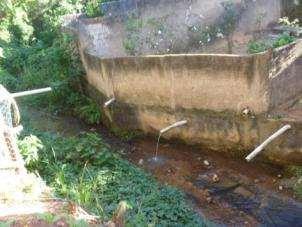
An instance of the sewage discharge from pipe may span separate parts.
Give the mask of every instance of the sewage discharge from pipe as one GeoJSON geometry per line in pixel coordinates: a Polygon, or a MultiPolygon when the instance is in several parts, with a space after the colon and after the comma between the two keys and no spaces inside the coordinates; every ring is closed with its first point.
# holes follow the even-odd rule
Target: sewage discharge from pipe
{"type": "Polygon", "coordinates": [[[154,159],[153,157],[154,161],[157,161],[158,156],[158,152],[160,139],[162,135],[163,134],[171,130],[172,129],[182,126],[186,124],[187,124],[187,120],[182,120],[184,121],[179,121],[167,127],[160,130],[159,135],[157,141],[156,149],[154,159]]]}

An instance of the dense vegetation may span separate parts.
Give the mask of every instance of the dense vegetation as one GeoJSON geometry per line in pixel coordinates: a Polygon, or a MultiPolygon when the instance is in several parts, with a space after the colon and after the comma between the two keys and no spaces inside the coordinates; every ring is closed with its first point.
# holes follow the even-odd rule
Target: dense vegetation
{"type": "MultiPolygon", "coordinates": [[[[105,220],[111,218],[120,201],[126,201],[129,207],[126,217],[127,225],[132,226],[144,226],[148,224],[160,226],[202,226],[201,218],[195,214],[186,202],[185,197],[181,192],[172,187],[160,185],[150,176],[121,158],[112,151],[96,133],[85,133],[71,137],[63,137],[56,133],[44,132],[33,127],[30,121],[22,121],[26,129],[21,137],[19,145],[29,170],[38,172],[54,190],[57,195],[74,201],[105,220]]],[[[1,1],[0,6],[0,55],[0,83],[5,85],[11,91],[17,91],[46,86],[54,87],[54,92],[48,95],[33,97],[26,100],[26,105],[32,105],[54,113],[72,114],[80,117],[92,124],[99,122],[102,115],[96,103],[83,94],[81,82],[82,70],[75,44],[70,36],[61,33],[60,28],[61,15],[85,10],[89,16],[94,15],[95,2],[83,2],[77,0],[49,1],[27,0],[18,0],[16,1],[1,1]]]]}
{"type": "Polygon", "coordinates": [[[95,133],[84,132],[74,136],[65,137],[55,132],[42,132],[37,127],[33,127],[35,119],[31,116],[27,114],[26,108],[24,108],[23,117],[23,124],[26,128],[19,143],[19,146],[27,164],[28,169],[32,171],[38,171],[39,173],[55,191],[57,195],[71,200],[76,202],[96,215],[100,215],[103,220],[107,220],[111,218],[118,205],[119,202],[124,201],[128,204],[128,211],[126,215],[127,226],[144,226],[151,224],[158,226],[181,226],[185,225],[194,226],[203,226],[201,219],[192,210],[186,202],[184,194],[172,187],[160,185],[152,177],[133,165],[119,157],[118,152],[112,152],[112,149],[95,133]]]}
{"type": "Polygon", "coordinates": [[[278,48],[286,45],[291,43],[295,41],[295,38],[289,34],[287,33],[282,33],[284,34],[280,34],[277,38],[273,40],[259,41],[253,41],[249,42],[248,47],[248,52],[251,54],[260,53],[272,48],[278,48]]]}
{"type": "Polygon", "coordinates": [[[54,108],[62,112],[76,114],[81,117],[89,123],[99,123],[101,114],[97,106],[93,101],[83,94],[80,81],[83,74],[83,70],[78,55],[76,45],[70,36],[61,32],[60,27],[62,16],[69,13],[80,12],[84,8],[79,1],[75,0],[57,1],[41,2],[37,0],[21,0],[19,1],[11,1],[1,2],[0,13],[2,18],[0,22],[0,47],[2,51],[2,57],[0,61],[0,82],[5,84],[10,91],[23,90],[34,88],[39,88],[45,86],[51,86],[55,90],[48,99],[42,99],[38,98],[33,101],[38,102],[43,107],[54,108]]]}
{"type": "MultiPolygon", "coordinates": [[[[150,176],[121,158],[112,151],[96,133],[85,133],[71,137],[63,137],[57,133],[44,132],[32,128],[30,122],[25,123],[26,130],[22,136],[19,145],[27,163],[27,167],[32,171],[38,171],[59,196],[75,201],[90,211],[106,220],[111,217],[119,202],[123,200],[127,202],[130,208],[126,218],[129,226],[144,226],[151,224],[162,226],[198,226],[202,225],[201,219],[194,213],[185,201],[185,195],[172,187],[160,185],[150,176]]],[[[30,98],[27,103],[49,111],[75,115],[80,117],[90,124],[98,123],[102,116],[97,104],[92,100],[83,94],[81,79],[83,72],[73,38],[61,32],[60,28],[61,18],[65,14],[77,12],[84,12],[89,16],[102,15],[97,1],[63,0],[57,1],[20,0],[0,1],[0,83],[5,85],[11,91],[17,91],[46,86],[52,86],[55,90],[51,95],[30,98]]],[[[297,184],[297,191],[301,191],[301,185],[297,184]]],[[[283,43],[283,38],[277,42],[283,43]]]]}
{"type": "MultiPolygon", "coordinates": [[[[253,54],[263,52],[269,49],[282,47],[283,46],[291,43],[295,41],[296,38],[288,32],[284,32],[284,33],[278,35],[276,38],[263,40],[256,40],[258,39],[253,40],[248,43],[248,53],[253,54]]],[[[285,27],[283,28],[299,28],[300,26],[300,22],[298,19],[294,19],[292,22],[288,17],[284,17],[279,19],[279,24],[283,26],[285,27]]]]}

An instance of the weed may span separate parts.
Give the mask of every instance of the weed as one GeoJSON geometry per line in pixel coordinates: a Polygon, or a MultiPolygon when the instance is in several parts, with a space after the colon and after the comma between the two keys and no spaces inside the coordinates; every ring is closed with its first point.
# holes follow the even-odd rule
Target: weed
{"type": "MultiPolygon", "coordinates": [[[[128,162],[120,158],[97,134],[91,133],[84,133],[74,137],[64,137],[54,134],[36,131],[37,132],[30,131],[37,135],[42,142],[43,147],[40,147],[38,163],[31,171],[38,171],[41,175],[55,191],[57,195],[74,201],[96,215],[100,215],[105,220],[110,220],[120,201],[125,201],[131,208],[126,214],[126,221],[129,226],[143,226],[150,224],[165,226],[185,225],[198,226],[202,224],[202,220],[192,210],[185,200],[184,194],[176,189],[168,186],[163,186],[158,183],[150,176],[128,162]]],[[[23,146],[26,148],[30,146],[23,146]]]]}
{"type": "Polygon", "coordinates": [[[115,126],[116,127],[111,127],[111,131],[115,136],[119,137],[122,141],[127,142],[128,142],[134,139],[139,137],[141,134],[141,132],[133,130],[125,130],[115,126]]]}
{"type": "Polygon", "coordinates": [[[284,46],[291,43],[295,41],[295,38],[287,33],[284,33],[280,35],[273,44],[273,47],[276,48],[284,46]]]}
{"type": "Polygon", "coordinates": [[[138,51],[138,48],[140,44],[140,32],[143,26],[143,23],[141,19],[139,18],[134,14],[129,16],[125,23],[126,38],[123,42],[123,45],[126,52],[131,55],[135,55],[138,51]]]}
{"type": "Polygon", "coordinates": [[[53,224],[55,222],[60,218],[58,216],[57,218],[54,214],[50,213],[41,213],[43,214],[39,214],[37,217],[42,220],[43,220],[49,224],[53,224]]]}
{"type": "Polygon", "coordinates": [[[102,16],[103,14],[101,10],[101,7],[99,1],[95,0],[91,1],[88,1],[85,6],[84,8],[85,12],[85,14],[89,17],[93,17],[102,16]]]}
{"type": "Polygon", "coordinates": [[[278,35],[278,37],[276,39],[268,41],[250,41],[248,44],[248,53],[253,54],[263,52],[271,48],[278,48],[286,45],[291,43],[295,41],[295,38],[287,33],[285,33],[278,35]]]}
{"type": "Polygon", "coordinates": [[[270,47],[267,43],[259,41],[250,41],[248,44],[248,53],[253,54],[263,52],[270,48],[270,47]]]}

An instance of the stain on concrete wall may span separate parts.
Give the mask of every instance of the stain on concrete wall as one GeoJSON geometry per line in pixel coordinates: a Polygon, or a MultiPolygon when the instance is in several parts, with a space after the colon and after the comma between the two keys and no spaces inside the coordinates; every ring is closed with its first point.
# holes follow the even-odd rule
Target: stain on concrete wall
{"type": "Polygon", "coordinates": [[[89,43],[87,46],[88,51],[103,57],[120,57],[130,55],[165,54],[182,53],[246,53],[246,43],[253,38],[253,33],[261,29],[265,29],[270,25],[276,22],[281,16],[281,0],[233,0],[229,1],[223,0],[194,0],[190,1],[184,0],[138,0],[124,1],[118,1],[103,3],[106,15],[99,23],[93,23],[94,19],[84,19],[79,22],[86,25],[79,28],[84,28],[81,32],[85,41],[89,43]],[[230,50],[230,40],[233,47],[230,50]]]}

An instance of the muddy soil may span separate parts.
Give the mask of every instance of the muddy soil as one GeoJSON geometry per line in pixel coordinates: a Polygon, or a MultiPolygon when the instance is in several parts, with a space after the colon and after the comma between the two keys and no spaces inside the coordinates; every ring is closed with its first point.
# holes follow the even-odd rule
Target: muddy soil
{"type": "Polygon", "coordinates": [[[149,171],[158,179],[162,182],[173,185],[184,190],[188,196],[193,202],[197,211],[208,219],[220,224],[253,226],[258,225],[275,226],[302,226],[302,204],[298,202],[294,195],[289,182],[295,181],[286,175],[281,167],[273,166],[257,163],[248,164],[241,160],[236,160],[226,157],[221,154],[208,151],[198,148],[189,147],[182,144],[172,143],[164,143],[160,145],[159,154],[159,161],[154,161],[155,140],[142,140],[134,143],[134,147],[126,157],[134,163],[149,171]]]}
{"type": "Polygon", "coordinates": [[[295,197],[292,190],[292,186],[295,180],[292,176],[287,175],[283,168],[255,162],[251,163],[247,163],[243,160],[237,160],[227,157],[222,154],[195,147],[191,147],[175,142],[161,142],[159,148],[159,155],[156,161],[153,159],[156,146],[156,138],[143,138],[127,143],[112,135],[108,130],[101,126],[89,127],[74,118],[66,117],[55,117],[36,110],[27,109],[35,119],[36,123],[34,126],[46,131],[54,131],[68,135],[74,135],[80,132],[89,130],[99,133],[110,146],[121,153],[123,157],[138,166],[153,174],[160,182],[176,186],[185,192],[188,198],[192,203],[196,211],[209,220],[215,223],[225,225],[238,225],[253,226],[257,225],[274,226],[302,226],[302,201],[295,197]],[[44,122],[40,125],[38,122],[44,122]],[[42,124],[44,128],[40,128],[42,124]]]}

